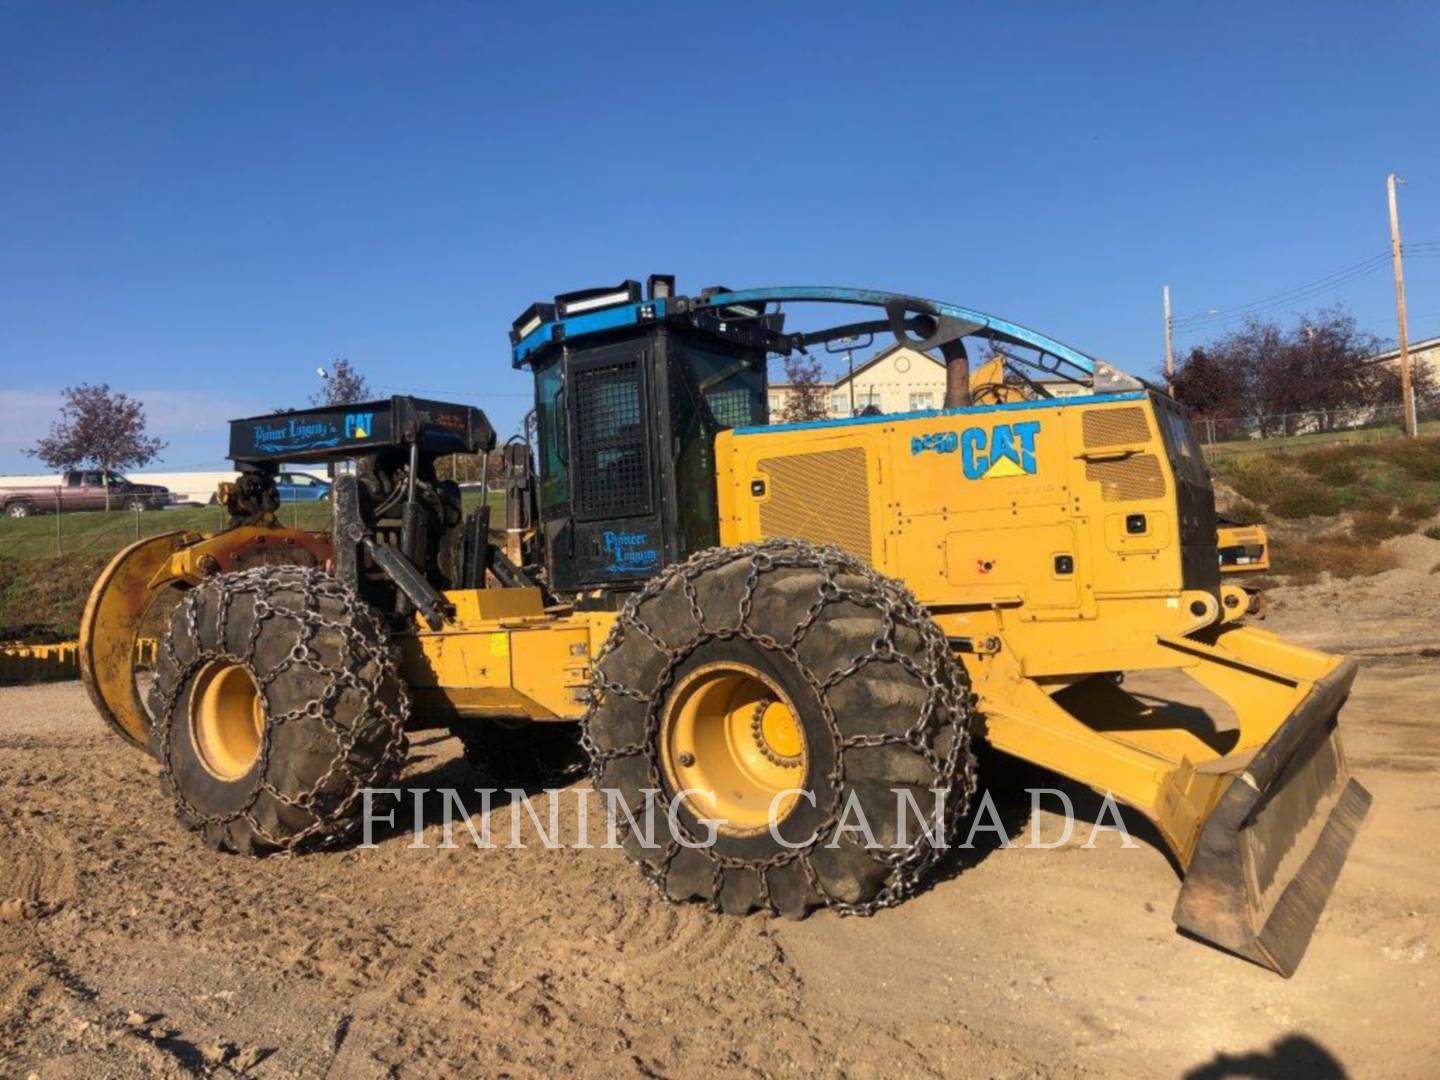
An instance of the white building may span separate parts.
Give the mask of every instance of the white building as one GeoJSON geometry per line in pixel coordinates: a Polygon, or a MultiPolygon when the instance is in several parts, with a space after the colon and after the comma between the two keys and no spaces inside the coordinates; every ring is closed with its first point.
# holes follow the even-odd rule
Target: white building
{"type": "MultiPolygon", "coordinates": [[[[943,408],[945,394],[946,376],[943,362],[927,353],[897,344],[879,352],[834,381],[820,384],[829,419],[859,415],[872,405],[887,416],[943,408]]],[[[769,387],[769,412],[772,423],[779,421],[794,390],[790,383],[772,382],[769,387]]],[[[1084,386],[1064,382],[1046,383],[1046,388],[1054,397],[1066,397],[1089,392],[1084,386]]]]}
{"type": "MultiPolygon", "coordinates": [[[[1423,369],[1427,372],[1431,386],[1440,386],[1440,336],[1408,343],[1408,350],[1413,371],[1423,369]]],[[[1399,362],[1399,346],[1381,353],[1370,359],[1365,363],[1393,364],[1398,368],[1399,362]]]]}

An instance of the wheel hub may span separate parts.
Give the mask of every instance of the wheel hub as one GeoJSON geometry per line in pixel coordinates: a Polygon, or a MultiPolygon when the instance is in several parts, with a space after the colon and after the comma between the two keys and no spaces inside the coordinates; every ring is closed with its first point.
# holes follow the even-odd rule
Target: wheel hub
{"type": "Polygon", "coordinates": [[[804,733],[791,702],[774,680],[751,666],[733,661],[705,665],[689,673],[670,695],[662,712],[660,735],[661,767],[671,792],[685,792],[688,805],[699,817],[715,821],[718,832],[735,837],[760,833],[788,817],[798,803],[807,772],[807,751],[804,733]]]}
{"type": "Polygon", "coordinates": [[[803,737],[789,708],[767,698],[757,703],[752,714],[751,731],[755,744],[765,758],[775,765],[791,769],[803,763],[803,737]]]}
{"type": "Polygon", "coordinates": [[[198,678],[191,699],[190,717],[192,738],[199,760],[212,775],[223,781],[234,781],[249,772],[259,758],[264,728],[263,700],[254,679],[246,668],[233,662],[217,661],[204,669],[198,678]]]}

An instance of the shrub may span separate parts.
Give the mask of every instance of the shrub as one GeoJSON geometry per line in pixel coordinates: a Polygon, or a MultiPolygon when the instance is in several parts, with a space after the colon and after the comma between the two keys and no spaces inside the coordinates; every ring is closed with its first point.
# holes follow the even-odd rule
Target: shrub
{"type": "Polygon", "coordinates": [[[1408,522],[1391,517],[1388,513],[1374,510],[1361,510],[1354,515],[1350,529],[1352,537],[1357,540],[1372,543],[1378,543],[1386,539],[1413,531],[1413,526],[1408,522]]]}
{"type": "Polygon", "coordinates": [[[1285,575],[1291,583],[1300,585],[1313,583],[1323,571],[1343,579],[1377,574],[1398,567],[1398,560],[1394,553],[1375,545],[1362,543],[1343,535],[1329,535],[1302,544],[1279,537],[1272,538],[1271,551],[1272,567],[1276,573],[1285,575]]]}
{"type": "Polygon", "coordinates": [[[1361,470],[1357,459],[1365,452],[1361,446],[1343,445],[1316,449],[1296,456],[1296,463],[1310,475],[1327,484],[1334,486],[1341,486],[1354,483],[1360,478],[1361,470]]]}
{"type": "Polygon", "coordinates": [[[1431,526],[1425,529],[1423,534],[1428,538],[1435,540],[1440,540],[1440,525],[1435,526],[1431,526]]]}
{"type": "Polygon", "coordinates": [[[1376,450],[1380,456],[1402,468],[1414,480],[1440,480],[1440,437],[1391,440],[1379,445],[1376,450]]]}
{"type": "Polygon", "coordinates": [[[1239,525],[1249,525],[1264,524],[1266,520],[1265,510],[1256,504],[1242,498],[1225,510],[1222,516],[1239,525]]]}
{"type": "Polygon", "coordinates": [[[1429,500],[1421,498],[1414,498],[1401,503],[1399,507],[1399,513],[1404,519],[1414,522],[1422,521],[1436,514],[1436,505],[1429,500]]]}
{"type": "Polygon", "coordinates": [[[1357,510],[1388,516],[1396,506],[1396,501],[1392,496],[1376,491],[1371,491],[1358,498],[1354,505],[1357,510]]]}
{"type": "Polygon", "coordinates": [[[1269,512],[1280,518],[1293,519],[1311,516],[1331,516],[1340,512],[1344,504],[1341,494],[1299,474],[1289,474],[1282,485],[1265,501],[1269,512]]]}
{"type": "Polygon", "coordinates": [[[1227,472],[1227,478],[1232,488],[1243,498],[1256,503],[1267,504],[1295,482],[1305,483],[1307,478],[1282,465],[1267,454],[1235,463],[1227,472]]]}

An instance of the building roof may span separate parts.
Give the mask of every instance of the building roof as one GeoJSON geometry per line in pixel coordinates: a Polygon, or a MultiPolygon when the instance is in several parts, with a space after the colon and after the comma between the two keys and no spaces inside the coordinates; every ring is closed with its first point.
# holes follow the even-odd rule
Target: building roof
{"type": "MultiPolygon", "coordinates": [[[[1408,351],[1412,353],[1440,348],[1440,336],[1408,342],[1408,351]]],[[[1367,363],[1382,363],[1398,359],[1400,355],[1398,345],[1396,347],[1377,354],[1362,362],[1367,363]]]]}

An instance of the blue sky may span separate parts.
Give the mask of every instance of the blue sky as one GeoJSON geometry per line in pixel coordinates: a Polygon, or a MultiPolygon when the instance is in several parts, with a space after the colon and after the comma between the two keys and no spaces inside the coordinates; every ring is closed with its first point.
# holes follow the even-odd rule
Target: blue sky
{"type": "MultiPolygon", "coordinates": [[[[10,2],[0,6],[0,472],[35,468],[19,451],[44,431],[62,384],[103,380],[144,398],[171,467],[222,465],[225,418],[300,402],[317,387],[316,366],[345,355],[377,385],[482,403],[502,433],[513,431],[527,406],[528,381],[508,366],[506,328],[527,303],[575,288],[672,271],[686,292],[708,285],[847,284],[917,292],[998,313],[1143,373],[1161,356],[1160,285],[1171,283],[1177,316],[1247,303],[1300,286],[1386,250],[1385,173],[1399,172],[1406,241],[1440,243],[1440,83],[1428,52],[1440,35],[1435,5],[631,5],[10,2]]],[[[1291,306],[1296,310],[1343,298],[1364,326],[1387,338],[1396,332],[1388,268],[1291,306]]],[[[1416,256],[1407,266],[1413,338],[1440,333],[1440,258],[1416,256]]]]}

